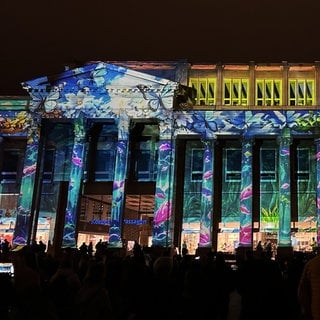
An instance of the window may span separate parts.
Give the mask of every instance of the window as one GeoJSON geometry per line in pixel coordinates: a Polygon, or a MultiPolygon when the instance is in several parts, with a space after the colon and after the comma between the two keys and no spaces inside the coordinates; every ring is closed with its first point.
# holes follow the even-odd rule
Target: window
{"type": "MultiPolygon", "coordinates": [[[[1,144],[0,149],[0,174],[1,194],[18,194],[20,191],[21,179],[22,179],[24,163],[26,146],[26,140],[14,137],[4,137],[1,144]]],[[[34,167],[30,167],[31,170],[34,167]]]]}
{"type": "Polygon", "coordinates": [[[71,165],[71,161],[73,149],[71,145],[67,145],[57,149],[56,150],[55,155],[54,180],[57,181],[68,181],[69,177],[70,177],[71,165]]]}
{"type": "Polygon", "coordinates": [[[308,148],[299,148],[298,146],[297,151],[297,180],[302,181],[308,181],[309,179],[310,163],[309,152],[310,152],[308,148]]]}
{"type": "Polygon", "coordinates": [[[314,90],[314,80],[294,79],[290,79],[289,82],[289,105],[292,106],[310,106],[314,105],[314,99],[315,95],[314,90]]]}
{"type": "Polygon", "coordinates": [[[97,144],[97,148],[96,153],[95,160],[94,181],[112,181],[114,176],[115,161],[115,157],[116,143],[111,136],[100,136],[97,144]]]}
{"type": "Polygon", "coordinates": [[[92,213],[94,218],[99,216],[100,220],[103,213],[103,201],[93,201],[92,206],[92,213]]]}
{"type": "Polygon", "coordinates": [[[274,148],[262,148],[260,151],[260,177],[261,181],[276,181],[276,164],[277,156],[276,149],[274,148]]]}
{"type": "Polygon", "coordinates": [[[87,159],[83,174],[84,180],[92,182],[109,182],[113,181],[114,177],[116,157],[117,145],[118,142],[117,129],[113,122],[107,122],[94,121],[90,122],[90,129],[88,132],[88,148],[86,157],[87,159]]]}
{"type": "Polygon", "coordinates": [[[22,150],[16,149],[7,149],[3,151],[3,160],[1,174],[1,183],[18,183],[19,178],[17,177],[19,176],[18,171],[22,164],[22,150]]]}
{"type": "Polygon", "coordinates": [[[214,78],[190,78],[190,86],[197,92],[196,99],[196,105],[215,105],[216,103],[215,98],[216,100],[216,79],[214,78]]]}
{"type": "Polygon", "coordinates": [[[235,148],[228,148],[226,149],[225,150],[225,155],[224,159],[225,163],[225,180],[226,182],[235,181],[241,181],[241,164],[242,156],[241,149],[235,148]]]}
{"type": "Polygon", "coordinates": [[[248,79],[224,79],[224,84],[223,103],[224,105],[243,106],[247,106],[248,104],[248,79]]]}
{"type": "Polygon", "coordinates": [[[256,79],[256,105],[261,106],[278,106],[282,104],[282,100],[281,89],[282,81],[280,80],[272,80],[270,79],[266,80],[262,79],[258,79],[257,81],[256,79]]]}
{"type": "Polygon", "coordinates": [[[155,141],[149,140],[145,141],[141,141],[137,143],[137,146],[135,158],[135,170],[138,181],[156,181],[157,171],[158,149],[157,147],[159,145],[155,141]]]}
{"type": "Polygon", "coordinates": [[[88,198],[84,196],[81,197],[80,208],[80,221],[86,221],[87,219],[86,214],[87,216],[89,202],[88,198]]]}
{"type": "Polygon", "coordinates": [[[52,183],[54,174],[54,170],[55,154],[55,150],[53,149],[47,149],[45,152],[44,158],[43,175],[43,182],[46,183],[52,183]]]}
{"type": "Polygon", "coordinates": [[[201,181],[203,178],[203,158],[204,150],[200,148],[193,148],[191,151],[191,181],[201,181]]]}
{"type": "Polygon", "coordinates": [[[130,168],[127,172],[130,176],[127,178],[137,181],[148,181],[152,182],[156,181],[157,176],[158,162],[159,140],[158,142],[159,134],[159,127],[158,123],[147,123],[138,121],[132,123],[132,128],[130,132],[130,140],[131,138],[129,149],[129,164],[130,168]]]}

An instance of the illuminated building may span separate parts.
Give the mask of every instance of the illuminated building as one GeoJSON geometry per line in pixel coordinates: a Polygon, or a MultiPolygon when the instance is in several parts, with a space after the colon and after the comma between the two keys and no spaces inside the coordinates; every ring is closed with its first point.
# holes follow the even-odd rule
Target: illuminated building
{"type": "Polygon", "coordinates": [[[119,248],[126,242],[137,240],[143,246],[180,247],[185,242],[191,254],[199,247],[233,252],[236,247],[254,248],[258,241],[271,242],[280,249],[309,250],[312,237],[319,239],[320,146],[318,130],[320,122],[319,108],[320,104],[319,66],[317,62],[310,64],[292,64],[285,62],[270,64],[249,63],[245,64],[192,64],[185,61],[165,62],[133,61],[91,62],[80,67],[68,68],[59,75],[42,77],[22,83],[27,97],[2,97],[0,101],[1,170],[0,201],[1,237],[7,237],[15,244],[27,244],[34,240],[52,241],[56,247],[75,247],[84,242],[103,240],[108,241],[110,247],[119,248]]]}

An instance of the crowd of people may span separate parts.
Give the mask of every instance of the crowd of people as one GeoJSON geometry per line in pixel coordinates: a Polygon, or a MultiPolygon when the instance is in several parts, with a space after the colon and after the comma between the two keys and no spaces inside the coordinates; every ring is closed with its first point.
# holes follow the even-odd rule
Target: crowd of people
{"type": "Polygon", "coordinates": [[[0,242],[0,256],[3,255],[8,255],[10,253],[11,247],[11,243],[5,238],[6,239],[1,239],[0,242]]]}
{"type": "Polygon", "coordinates": [[[46,250],[46,246],[35,244],[22,247],[20,251],[10,252],[10,259],[14,266],[14,275],[0,274],[0,319],[29,319],[68,320],[72,319],[139,320],[188,320],[206,317],[211,320],[230,320],[229,313],[230,298],[233,291],[240,295],[240,316],[236,320],[276,319],[287,320],[320,320],[320,313],[318,305],[320,290],[319,262],[320,258],[315,252],[309,253],[296,252],[290,257],[280,260],[274,259],[265,251],[246,250],[244,254],[236,254],[237,269],[232,269],[222,252],[202,251],[195,255],[189,255],[186,249],[180,254],[169,249],[150,247],[143,248],[137,242],[129,255],[121,250],[112,249],[100,242],[92,252],[89,245],[84,245],[82,249],[63,248],[59,254],[53,255],[46,250]]]}

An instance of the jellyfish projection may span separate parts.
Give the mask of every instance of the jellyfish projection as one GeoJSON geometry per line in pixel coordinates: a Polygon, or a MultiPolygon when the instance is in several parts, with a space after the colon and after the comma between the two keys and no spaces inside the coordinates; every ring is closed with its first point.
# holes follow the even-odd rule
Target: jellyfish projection
{"type": "Polygon", "coordinates": [[[213,144],[208,141],[205,144],[204,154],[203,161],[203,176],[201,194],[201,209],[200,226],[199,247],[207,247],[211,246],[212,242],[211,237],[211,232],[213,200],[213,168],[214,164],[213,157],[213,144]]]}
{"type": "Polygon", "coordinates": [[[70,179],[68,189],[68,198],[66,211],[62,245],[64,247],[76,247],[77,240],[75,232],[76,226],[76,216],[78,200],[79,193],[82,175],[83,151],[84,148],[83,143],[75,143],[73,149],[73,153],[71,161],[71,168],[70,179]]]}
{"type": "Polygon", "coordinates": [[[159,153],[157,181],[157,188],[155,198],[155,211],[153,225],[153,233],[152,244],[154,245],[166,247],[171,243],[172,239],[172,204],[170,198],[170,174],[172,162],[171,155],[171,142],[165,140],[160,142],[159,149],[159,153]]]}
{"type": "Polygon", "coordinates": [[[287,130],[285,130],[284,135],[280,138],[279,159],[279,240],[278,247],[287,247],[291,246],[291,219],[290,221],[291,213],[290,188],[290,143],[291,145],[290,132],[287,130]]]}
{"type": "Polygon", "coordinates": [[[35,178],[37,166],[38,148],[38,143],[32,143],[27,146],[23,171],[21,182],[20,194],[18,199],[17,210],[17,214],[15,228],[12,241],[14,245],[26,245],[28,241],[30,229],[31,219],[31,211],[32,201],[35,183],[35,178]]]}
{"type": "Polygon", "coordinates": [[[242,170],[241,181],[240,204],[240,225],[239,246],[246,247],[250,247],[252,244],[252,169],[252,142],[245,139],[243,143],[242,152],[242,170]]]}
{"type": "Polygon", "coordinates": [[[121,233],[123,213],[124,203],[125,195],[124,197],[125,182],[126,172],[126,168],[128,153],[128,140],[119,140],[117,145],[116,166],[113,185],[112,203],[111,212],[111,219],[109,235],[109,247],[121,247],[122,245],[121,233]]]}

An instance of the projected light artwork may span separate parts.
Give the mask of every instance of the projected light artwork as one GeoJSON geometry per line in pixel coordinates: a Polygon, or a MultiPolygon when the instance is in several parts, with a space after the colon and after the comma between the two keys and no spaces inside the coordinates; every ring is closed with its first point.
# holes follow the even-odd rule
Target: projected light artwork
{"type": "MultiPolygon", "coordinates": [[[[4,141],[4,152],[21,162],[21,179],[9,176],[9,164],[4,162],[0,186],[1,194],[15,194],[15,206],[7,209],[0,202],[0,221],[5,218],[5,212],[9,212],[14,225],[11,229],[13,245],[25,245],[39,232],[38,219],[48,221],[44,232],[46,239],[53,239],[56,223],[61,224],[61,247],[77,247],[77,236],[80,216],[92,212],[87,222],[106,233],[110,248],[123,247],[123,238],[129,227],[140,228],[140,233],[151,238],[152,246],[171,247],[184,241],[189,243],[191,249],[215,247],[218,251],[228,244],[233,252],[237,247],[253,248],[258,233],[264,233],[276,238],[277,247],[291,247],[293,230],[301,228],[316,235],[318,239],[320,168],[318,162],[320,144],[316,138],[320,121],[320,111],[305,108],[287,109],[254,108],[228,107],[194,107],[189,88],[176,81],[162,77],[161,70],[141,72],[113,64],[95,62],[76,69],[67,70],[54,77],[44,77],[24,82],[23,86],[31,99],[19,104],[6,101],[0,104],[0,135],[4,141]],[[24,139],[23,156],[15,156],[8,147],[13,139],[24,139]],[[132,206],[128,199],[141,199],[141,195],[149,195],[149,207],[144,207],[145,203],[132,206]],[[107,200],[85,191],[89,188],[99,190],[99,194],[108,196],[107,200]],[[137,198],[142,183],[151,187],[137,198]],[[89,201],[86,208],[80,200],[85,194],[89,201]],[[12,182],[20,180],[14,187],[12,182]],[[296,195],[293,204],[292,194],[296,195]]],[[[215,82],[211,79],[206,86],[213,90],[215,82]]],[[[214,101],[213,95],[206,103],[214,101]]]]}

